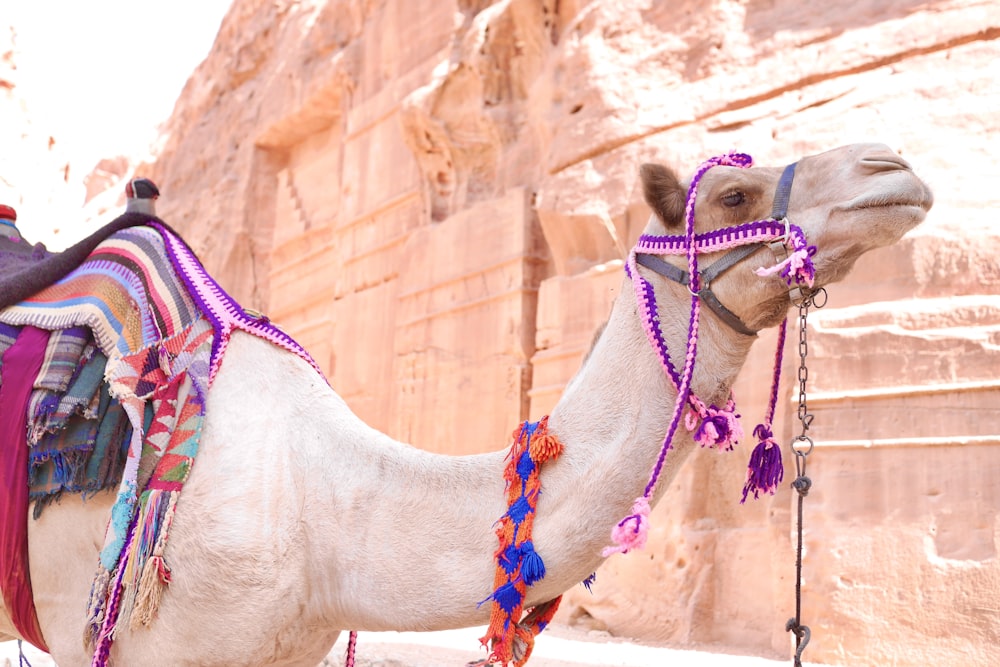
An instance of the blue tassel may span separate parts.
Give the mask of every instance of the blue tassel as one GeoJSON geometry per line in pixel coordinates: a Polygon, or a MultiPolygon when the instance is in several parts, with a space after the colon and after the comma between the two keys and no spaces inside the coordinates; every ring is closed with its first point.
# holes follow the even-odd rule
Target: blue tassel
{"type": "Polygon", "coordinates": [[[522,544],[521,549],[523,557],[521,571],[523,579],[526,585],[530,586],[545,577],[546,571],[544,563],[540,555],[534,550],[533,543],[529,540],[522,544]]]}
{"type": "Polygon", "coordinates": [[[596,581],[596,572],[592,572],[586,579],[582,581],[582,585],[593,595],[592,586],[596,581]]]}

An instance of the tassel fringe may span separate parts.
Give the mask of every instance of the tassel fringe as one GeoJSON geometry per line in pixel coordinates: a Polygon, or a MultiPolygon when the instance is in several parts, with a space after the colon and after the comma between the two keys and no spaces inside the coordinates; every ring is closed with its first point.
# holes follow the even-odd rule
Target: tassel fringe
{"type": "Polygon", "coordinates": [[[779,274],[784,279],[788,285],[805,283],[809,288],[813,286],[815,278],[815,268],[812,261],[812,257],[817,251],[816,246],[809,246],[800,233],[788,238],[789,243],[793,245],[794,249],[785,260],[771,267],[765,268],[759,268],[755,270],[756,274],[763,277],[779,274]]]}
{"type": "Polygon", "coordinates": [[[759,499],[760,493],[774,494],[783,477],[783,466],[781,448],[773,438],[770,428],[763,424],[759,424],[755,429],[754,434],[761,440],[752,452],[748,466],[747,477],[743,490],[741,504],[745,503],[749,494],[753,492],[754,500],[759,499]]]}
{"type": "Polygon", "coordinates": [[[526,662],[532,651],[535,636],[544,629],[558,605],[559,598],[534,608],[520,621],[527,588],[545,577],[546,571],[543,559],[535,549],[531,538],[536,505],[541,492],[539,473],[541,464],[558,456],[562,451],[562,445],[554,435],[547,432],[547,417],[536,423],[524,423],[513,434],[513,443],[504,473],[507,489],[508,510],[497,523],[498,548],[495,553],[496,571],[493,593],[480,604],[491,601],[490,623],[480,643],[490,650],[488,662],[519,667],[526,662]]]}

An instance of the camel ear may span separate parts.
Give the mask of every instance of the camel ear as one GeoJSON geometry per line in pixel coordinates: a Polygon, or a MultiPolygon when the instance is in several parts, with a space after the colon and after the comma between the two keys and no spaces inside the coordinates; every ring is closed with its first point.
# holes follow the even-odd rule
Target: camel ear
{"type": "Polygon", "coordinates": [[[640,166],[640,174],[643,185],[644,197],[646,202],[657,216],[667,227],[678,226],[683,224],[686,201],[686,191],[673,171],[666,166],[650,163],[645,163],[640,166]]]}

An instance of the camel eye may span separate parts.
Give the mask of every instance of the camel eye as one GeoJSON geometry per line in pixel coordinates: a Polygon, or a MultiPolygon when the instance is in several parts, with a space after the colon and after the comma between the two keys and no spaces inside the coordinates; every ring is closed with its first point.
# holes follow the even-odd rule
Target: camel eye
{"type": "Polygon", "coordinates": [[[725,207],[734,208],[745,202],[745,197],[743,193],[738,191],[733,191],[721,197],[721,202],[725,207]]]}

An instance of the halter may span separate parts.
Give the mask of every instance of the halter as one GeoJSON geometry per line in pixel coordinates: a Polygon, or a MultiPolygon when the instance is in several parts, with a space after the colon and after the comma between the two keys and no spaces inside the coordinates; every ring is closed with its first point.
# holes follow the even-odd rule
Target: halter
{"type": "MultiPolygon", "coordinates": [[[[702,285],[697,294],[701,301],[726,324],[736,332],[746,335],[756,336],[759,330],[750,329],[735,313],[725,307],[711,289],[711,283],[729,269],[746,259],[767,245],[771,247],[776,256],[787,255],[787,250],[784,242],[791,230],[787,215],[787,211],[796,163],[785,166],[776,188],[770,220],[782,223],[784,227],[784,233],[780,239],[769,243],[757,242],[730,250],[727,254],[702,271],[698,282],[702,285]]],[[[690,275],[687,271],[667,263],[654,254],[644,252],[636,254],[636,263],[684,286],[690,286],[690,275]]],[[[797,286],[790,293],[791,301],[797,300],[801,291],[797,286]]],[[[663,254],[681,254],[669,252],[663,254]]]]}
{"type": "MultiPolygon", "coordinates": [[[[776,251],[787,255],[774,266],[755,270],[759,276],[780,275],[791,288],[790,299],[801,298],[796,292],[801,284],[812,286],[816,274],[811,259],[817,248],[809,245],[802,230],[788,221],[787,210],[796,163],[787,165],[778,181],[771,217],[696,235],[694,231],[695,204],[700,180],[710,168],[720,165],[749,168],[753,158],[743,153],[729,153],[708,160],[697,169],[689,187],[685,209],[686,225],[684,234],[671,236],[641,235],[630,254],[625,270],[632,282],[646,335],[664,370],[677,392],[677,398],[668,430],[644,493],[634,502],[633,511],[612,529],[614,544],[603,551],[604,556],[640,548],[645,544],[649,524],[650,502],[676,430],[686,409],[685,426],[701,446],[731,450],[743,435],[732,392],[725,406],[707,405],[690,390],[697,349],[700,308],[702,302],[735,331],[747,335],[758,334],[721,303],[711,289],[712,281],[768,244],[776,251]],[[654,288],[637,270],[639,264],[687,287],[692,297],[684,368],[678,372],[672,361],[661,329],[654,288]],[[703,271],[699,271],[698,254],[730,251],[703,271]],[[662,261],[661,255],[686,255],[688,267],[686,271],[662,261]]],[[[780,376],[781,354],[786,322],[781,323],[769,407],[765,421],[753,431],[760,441],[752,454],[742,501],[752,492],[756,499],[761,491],[773,493],[783,476],[780,449],[774,441],[771,429],[780,376]]]]}

